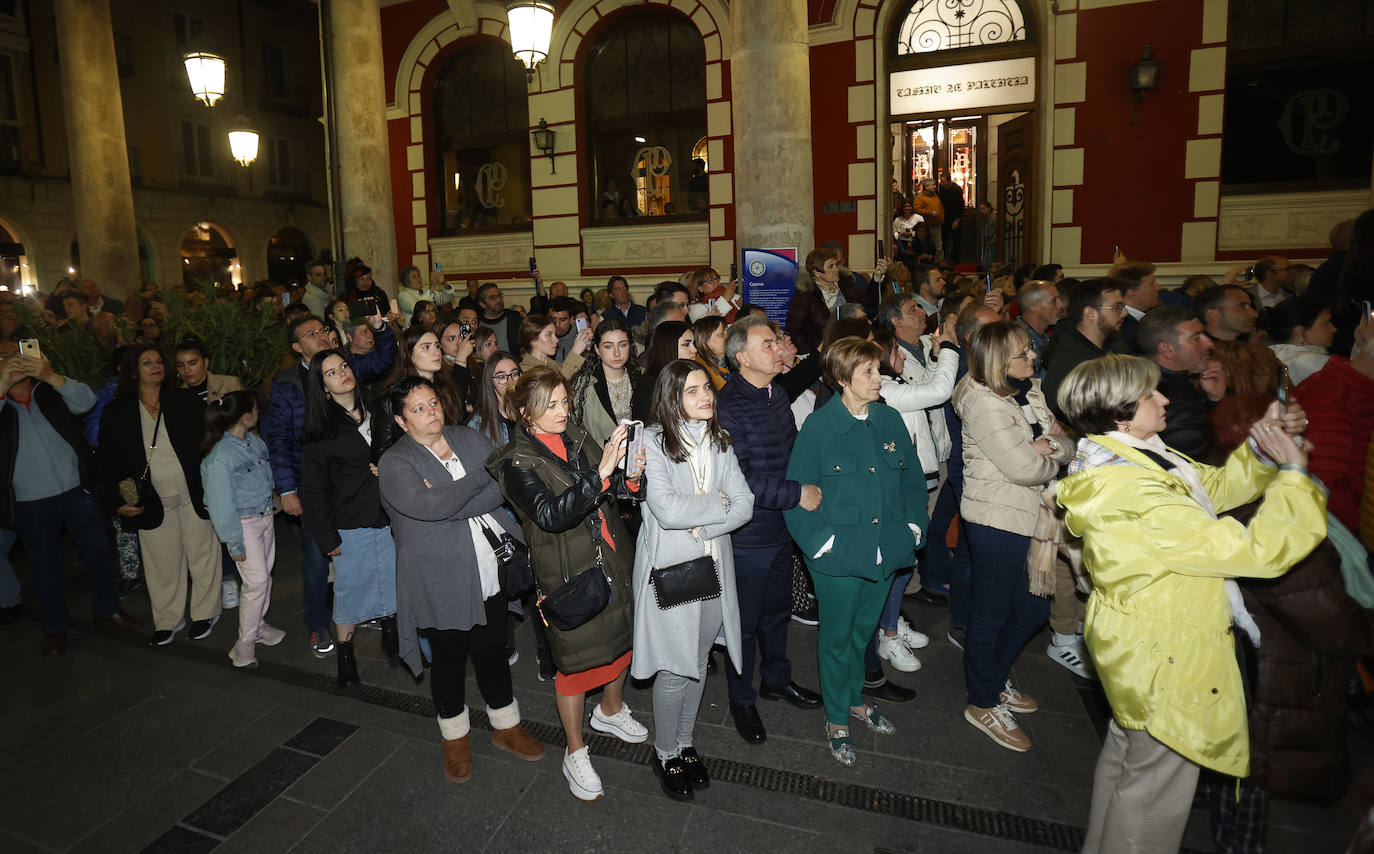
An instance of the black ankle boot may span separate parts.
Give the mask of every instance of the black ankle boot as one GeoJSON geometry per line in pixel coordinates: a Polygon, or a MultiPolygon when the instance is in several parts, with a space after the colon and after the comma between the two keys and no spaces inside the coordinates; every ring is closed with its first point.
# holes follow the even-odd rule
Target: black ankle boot
{"type": "Polygon", "coordinates": [[[390,664],[399,665],[399,640],[397,623],[395,614],[379,618],[378,622],[381,628],[381,647],[390,664]]]}
{"type": "Polygon", "coordinates": [[[337,683],[339,687],[347,687],[359,684],[360,680],[358,674],[353,642],[349,641],[339,641],[337,645],[336,656],[338,668],[337,683]]]}

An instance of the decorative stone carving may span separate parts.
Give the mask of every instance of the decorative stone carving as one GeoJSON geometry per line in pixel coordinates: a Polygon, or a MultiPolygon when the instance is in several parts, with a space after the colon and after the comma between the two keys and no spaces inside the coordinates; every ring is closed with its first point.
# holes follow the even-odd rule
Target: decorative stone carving
{"type": "Polygon", "coordinates": [[[1218,251],[1254,250],[1264,252],[1288,249],[1325,247],[1330,227],[1346,219],[1354,218],[1370,206],[1370,192],[1365,190],[1223,196],[1220,201],[1218,229],[1218,251]]]}
{"type": "Polygon", "coordinates": [[[621,226],[586,228],[581,231],[584,267],[618,267],[622,268],[706,265],[710,263],[709,228],[707,222],[695,223],[672,223],[635,226],[621,226]]]}

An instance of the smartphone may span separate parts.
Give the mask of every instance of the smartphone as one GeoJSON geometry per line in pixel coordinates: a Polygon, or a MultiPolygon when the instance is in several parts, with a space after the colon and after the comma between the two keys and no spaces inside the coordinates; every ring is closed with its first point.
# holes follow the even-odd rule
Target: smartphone
{"type": "Polygon", "coordinates": [[[1363,303],[1365,314],[1368,316],[1374,317],[1374,308],[1369,300],[1365,300],[1363,303]]]}
{"type": "Polygon", "coordinates": [[[530,256],[528,260],[529,273],[532,278],[535,274],[537,266],[535,256],[530,256]]]}
{"type": "Polygon", "coordinates": [[[885,258],[885,249],[884,242],[881,238],[877,242],[877,258],[885,258]]]}
{"type": "Polygon", "coordinates": [[[20,355],[37,359],[42,358],[38,339],[29,338],[19,340],[19,351],[20,355]]]}
{"type": "Polygon", "coordinates": [[[472,325],[468,323],[459,323],[460,333],[460,337],[464,339],[468,338],[471,334],[472,329],[472,325]]]}
{"type": "Polygon", "coordinates": [[[291,303],[291,295],[289,291],[281,294],[281,297],[283,306],[289,306],[291,303]]]}
{"type": "Polygon", "coordinates": [[[618,463],[619,467],[628,469],[644,445],[643,429],[644,425],[640,420],[623,419],[619,422],[627,427],[626,446],[626,454],[618,463]]]}
{"type": "Polygon", "coordinates": [[[1254,277],[1254,266],[1248,267],[1237,276],[1238,280],[1246,282],[1252,281],[1254,277]]]}
{"type": "Polygon", "coordinates": [[[433,272],[442,272],[442,263],[437,261],[433,262],[433,272]]]}
{"type": "Polygon", "coordinates": [[[575,326],[578,333],[580,333],[588,328],[588,322],[586,316],[578,316],[575,320],[575,326]]]}
{"type": "Polygon", "coordinates": [[[1278,401],[1286,412],[1290,403],[1289,382],[1289,372],[1286,365],[1280,364],[1275,369],[1276,375],[1277,397],[1278,401]]]}
{"type": "Polygon", "coordinates": [[[730,269],[729,273],[730,277],[729,281],[735,281],[738,277],[738,266],[736,262],[731,262],[730,269]]]}
{"type": "Polygon", "coordinates": [[[357,300],[355,301],[349,301],[348,306],[350,318],[355,320],[370,317],[374,312],[375,302],[370,300],[357,300]]]}

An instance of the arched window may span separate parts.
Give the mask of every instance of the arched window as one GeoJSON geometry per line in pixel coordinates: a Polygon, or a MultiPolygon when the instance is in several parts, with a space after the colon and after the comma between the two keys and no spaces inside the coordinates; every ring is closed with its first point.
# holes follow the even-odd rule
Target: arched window
{"type": "Polygon", "coordinates": [[[190,228],[183,236],[180,248],[183,266],[183,285],[189,290],[208,290],[212,288],[226,287],[237,281],[238,253],[223,229],[213,223],[201,221],[190,228]]]}
{"type": "Polygon", "coordinates": [[[916,0],[896,30],[896,56],[900,56],[974,47],[981,47],[1023,41],[1028,38],[1025,18],[1017,0],[916,0]]]}
{"type": "Polygon", "coordinates": [[[440,200],[440,233],[450,235],[496,230],[529,229],[531,214],[529,132],[525,72],[505,42],[489,38],[462,49],[446,62],[437,79],[433,96],[438,181],[435,197],[440,200]]]}
{"type": "Polygon", "coordinates": [[[586,93],[587,140],[590,147],[588,184],[591,218],[598,224],[625,224],[628,217],[668,217],[704,220],[708,207],[708,163],[694,153],[706,133],[705,49],[700,33],[687,17],[668,10],[647,10],[631,14],[611,24],[597,39],[587,56],[582,89],[586,93]]]}

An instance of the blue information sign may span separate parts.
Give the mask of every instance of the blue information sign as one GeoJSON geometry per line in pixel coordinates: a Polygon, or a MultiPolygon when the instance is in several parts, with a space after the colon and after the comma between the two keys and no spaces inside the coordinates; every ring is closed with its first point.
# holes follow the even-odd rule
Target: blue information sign
{"type": "Polygon", "coordinates": [[[779,249],[743,249],[741,270],[742,294],[743,301],[763,308],[770,319],[785,327],[789,304],[795,292],[798,265],[796,248],[779,249]]]}

